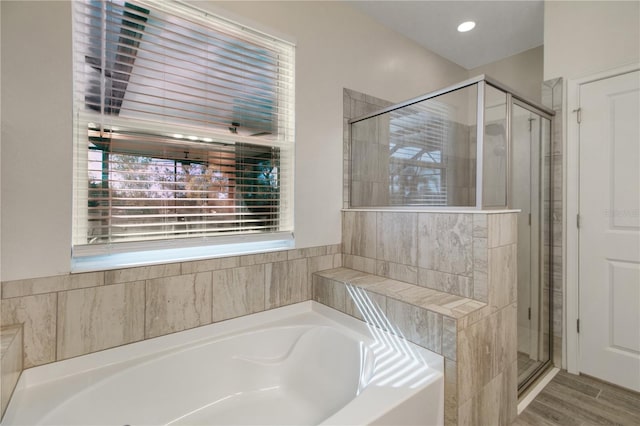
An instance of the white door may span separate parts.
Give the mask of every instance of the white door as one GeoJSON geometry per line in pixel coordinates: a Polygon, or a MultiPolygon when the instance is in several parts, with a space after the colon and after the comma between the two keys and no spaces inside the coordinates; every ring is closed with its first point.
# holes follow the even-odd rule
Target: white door
{"type": "Polygon", "coordinates": [[[581,85],[579,89],[579,103],[581,115],[579,130],[579,212],[580,216],[579,239],[579,293],[580,349],[579,368],[581,372],[640,392],[640,70],[581,85]]]}

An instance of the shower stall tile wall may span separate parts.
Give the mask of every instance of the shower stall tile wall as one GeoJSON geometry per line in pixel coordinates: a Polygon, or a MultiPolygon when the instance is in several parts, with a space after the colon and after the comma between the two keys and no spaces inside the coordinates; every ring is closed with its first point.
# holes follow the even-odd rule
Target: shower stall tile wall
{"type": "MultiPolygon", "coordinates": [[[[542,101],[545,106],[554,110],[556,114],[553,119],[552,149],[550,154],[545,159],[545,164],[553,164],[552,179],[553,194],[546,194],[545,203],[549,203],[545,207],[551,209],[551,221],[547,220],[544,225],[546,230],[548,226],[552,226],[552,241],[551,246],[548,238],[544,241],[546,251],[551,250],[552,256],[552,277],[545,275],[544,284],[545,291],[551,286],[553,298],[552,308],[553,360],[554,365],[561,366],[563,357],[563,297],[564,293],[563,270],[563,234],[562,219],[563,193],[562,189],[563,175],[563,152],[564,148],[562,119],[563,115],[563,87],[564,83],[562,77],[544,82],[542,86],[542,101]]],[[[544,235],[550,235],[546,231],[544,235]]]]}
{"type": "MultiPolygon", "coordinates": [[[[471,277],[473,270],[473,255],[472,232],[473,220],[471,214],[419,214],[418,226],[416,236],[420,254],[418,264],[421,269],[464,277],[471,277]]],[[[463,294],[459,294],[463,296],[470,296],[463,294]]]]}
{"type": "Polygon", "coordinates": [[[311,274],[317,271],[342,266],[341,244],[242,256],[97,272],[2,282],[1,325],[24,324],[24,369],[142,340],[307,300],[311,298],[311,274]]]}
{"type": "Polygon", "coordinates": [[[551,255],[559,237],[552,214],[561,185],[561,171],[558,156],[558,145],[551,149],[553,110],[526,99],[492,78],[482,75],[418,97],[350,119],[345,164],[351,166],[350,180],[345,186],[348,193],[343,225],[344,265],[390,278],[504,307],[518,298],[518,389],[521,393],[550,364],[553,345],[550,329],[551,301],[558,298],[549,284],[551,269],[559,260],[551,255]],[[493,215],[498,209],[512,209],[517,215],[493,215]],[[512,274],[517,277],[518,288],[510,288],[512,274]],[[518,263],[518,271],[501,266],[518,263]],[[517,246],[509,243],[518,240],[517,246]]]}
{"type": "MultiPolygon", "coordinates": [[[[481,301],[488,302],[490,295],[487,286],[487,276],[490,267],[489,260],[499,254],[492,252],[493,256],[488,256],[488,250],[503,246],[511,246],[516,237],[514,216],[510,214],[488,214],[479,212],[447,213],[424,212],[416,213],[367,210],[344,210],[343,215],[343,265],[350,268],[481,301]]],[[[512,252],[506,249],[500,256],[513,256],[512,252]]]]}
{"type": "Polygon", "coordinates": [[[350,135],[351,127],[348,123],[349,119],[370,113],[392,105],[392,102],[381,99],[352,90],[347,89],[343,89],[343,190],[343,207],[346,208],[350,207],[349,203],[350,189],[351,163],[351,140],[350,135]]]}

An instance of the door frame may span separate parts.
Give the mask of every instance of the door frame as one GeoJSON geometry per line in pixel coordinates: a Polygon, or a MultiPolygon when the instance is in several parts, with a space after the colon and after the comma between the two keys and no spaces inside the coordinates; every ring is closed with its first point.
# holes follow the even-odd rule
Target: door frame
{"type": "MultiPolygon", "coordinates": [[[[540,127],[543,119],[549,120],[549,131],[553,132],[553,117],[526,103],[513,98],[511,106],[510,145],[510,164],[514,165],[514,140],[513,136],[514,106],[521,108],[529,113],[530,118],[532,113],[539,118],[538,138],[536,144],[533,141],[531,128],[529,135],[529,171],[530,175],[529,186],[530,191],[535,188],[535,192],[530,192],[529,214],[531,215],[531,221],[529,229],[530,236],[529,253],[529,266],[533,271],[531,259],[535,252],[535,271],[529,284],[529,303],[531,311],[531,317],[529,321],[529,332],[534,325],[536,333],[530,333],[529,340],[529,355],[531,359],[540,360],[540,348],[544,347],[543,342],[544,338],[540,335],[541,323],[543,319],[540,297],[544,289],[544,243],[545,239],[543,222],[551,218],[544,218],[544,190],[543,183],[552,185],[544,179],[544,158],[546,154],[543,149],[542,135],[540,127]],[[534,180],[530,173],[537,173],[537,178],[534,180]],[[536,295],[531,294],[534,287],[536,295]],[[533,155],[535,149],[538,153],[533,155]]],[[[550,336],[549,347],[549,359],[552,359],[552,340],[550,336]]],[[[513,182],[513,166],[509,172],[509,182],[513,182]]],[[[509,199],[513,199],[513,185],[510,185],[509,199]]],[[[552,311],[550,308],[548,321],[551,327],[552,321],[552,311]]],[[[552,147],[550,139],[548,149],[550,155],[552,147]]],[[[551,241],[551,235],[549,235],[549,241],[551,241]]],[[[550,292],[549,297],[553,296],[550,292]]]]}
{"type": "Polygon", "coordinates": [[[576,374],[580,372],[579,361],[580,357],[579,334],[577,330],[577,321],[579,317],[579,255],[579,235],[577,223],[577,219],[579,212],[580,191],[579,182],[580,175],[579,152],[579,125],[577,121],[577,115],[580,102],[579,96],[581,86],[587,84],[640,70],[640,63],[634,63],[577,79],[567,80],[567,107],[565,115],[567,125],[565,165],[563,177],[563,226],[566,231],[564,234],[565,260],[564,264],[565,272],[564,322],[563,331],[566,358],[562,361],[568,372],[576,374]]]}
{"type": "MultiPolygon", "coordinates": [[[[543,148],[543,143],[541,129],[539,131],[537,146],[538,154],[535,163],[531,163],[531,169],[535,169],[538,176],[536,193],[538,216],[537,215],[538,230],[532,235],[532,239],[537,241],[536,251],[538,260],[537,265],[536,289],[537,297],[532,298],[537,302],[537,308],[533,309],[531,321],[536,324],[535,360],[539,360],[540,354],[540,349],[544,347],[544,336],[539,333],[542,321],[548,321],[550,328],[553,323],[553,310],[550,305],[546,320],[540,311],[540,296],[544,292],[543,277],[545,264],[544,259],[544,224],[545,220],[544,207],[544,185],[551,185],[550,177],[553,165],[552,157],[549,166],[547,182],[544,178],[544,160],[546,153],[543,148]]],[[[509,107],[509,131],[510,135],[509,152],[509,163],[513,164],[513,122],[514,106],[518,106],[531,114],[537,115],[540,120],[538,125],[541,126],[542,120],[546,119],[549,123],[549,139],[547,148],[550,155],[552,151],[552,142],[554,131],[554,116],[532,104],[513,97],[509,107]]],[[[518,383],[519,396],[546,371],[547,367],[553,363],[553,335],[549,332],[548,341],[548,359],[544,361],[523,381],[518,383]]],[[[513,184],[508,184],[508,199],[512,199],[513,184]]],[[[510,166],[508,182],[512,182],[514,169],[510,166]]],[[[547,254],[550,261],[553,251],[552,243],[547,254]]],[[[551,303],[552,287],[549,285],[549,298],[547,303],[551,303]]],[[[533,147],[530,133],[529,138],[529,154],[533,147]]],[[[548,241],[552,242],[553,236],[549,228],[548,241]]],[[[547,220],[551,223],[551,210],[549,208],[547,220]]],[[[549,187],[549,195],[553,197],[553,188],[549,187]]],[[[547,274],[552,268],[551,262],[547,274]]]]}

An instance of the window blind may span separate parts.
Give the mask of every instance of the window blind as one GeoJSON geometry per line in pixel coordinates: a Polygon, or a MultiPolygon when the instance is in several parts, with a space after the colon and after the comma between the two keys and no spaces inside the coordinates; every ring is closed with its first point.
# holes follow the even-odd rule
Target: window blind
{"type": "Polygon", "coordinates": [[[390,141],[389,145],[390,153],[389,165],[390,181],[390,204],[395,205],[427,205],[436,206],[447,205],[446,158],[445,148],[450,137],[451,115],[450,107],[446,104],[430,101],[395,110],[390,113],[390,141]]]}
{"type": "Polygon", "coordinates": [[[294,80],[294,48],[292,44],[175,2],[117,1],[74,1],[74,93],[75,116],[76,210],[74,224],[74,247],[155,240],[173,240],[222,236],[292,232],[292,187],[294,80]]]}

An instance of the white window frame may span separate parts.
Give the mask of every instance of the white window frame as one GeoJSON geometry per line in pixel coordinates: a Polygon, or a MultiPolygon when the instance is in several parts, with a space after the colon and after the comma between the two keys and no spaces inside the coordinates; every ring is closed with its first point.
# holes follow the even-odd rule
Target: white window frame
{"type": "MultiPolygon", "coordinates": [[[[89,192],[87,182],[88,157],[87,132],[88,125],[96,119],[94,114],[84,111],[76,105],[74,96],[74,211],[73,222],[74,242],[72,246],[71,273],[197,260],[290,249],[295,246],[293,227],[294,220],[293,205],[294,184],[293,180],[295,147],[294,140],[295,77],[291,88],[293,93],[291,97],[290,113],[285,118],[285,127],[291,131],[285,138],[274,141],[266,141],[239,135],[233,135],[233,142],[280,147],[281,162],[288,162],[288,175],[280,180],[280,203],[286,217],[287,225],[282,232],[225,235],[219,236],[89,245],[77,243],[87,236],[77,234],[88,221],[87,205],[89,192]]],[[[181,13],[189,13],[201,19],[214,14],[217,18],[289,44],[295,49],[295,42],[293,38],[222,10],[208,5],[206,11],[174,0],[165,0],[163,7],[170,1],[170,7],[181,13]]],[[[136,123],[136,130],[157,134],[167,134],[168,127],[148,122],[136,123]]],[[[131,127],[132,121],[113,116],[108,117],[111,128],[131,127]]],[[[153,3],[146,0],[134,2],[153,6],[153,3]]],[[[292,65],[291,73],[295,76],[295,66],[292,65]]],[[[202,138],[210,135],[202,133],[202,138]]],[[[277,102],[285,102],[279,98],[277,102]]]]}

